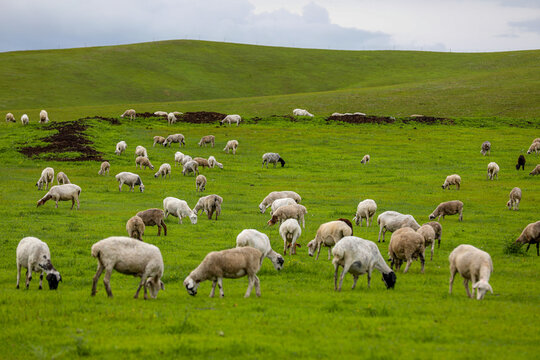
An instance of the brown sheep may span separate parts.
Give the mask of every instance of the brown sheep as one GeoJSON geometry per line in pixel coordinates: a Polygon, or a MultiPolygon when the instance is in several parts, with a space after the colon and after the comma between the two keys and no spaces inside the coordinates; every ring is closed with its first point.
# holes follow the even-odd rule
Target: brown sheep
{"type": "Polygon", "coordinates": [[[431,256],[430,260],[433,260],[433,256],[434,250],[435,240],[436,236],[434,228],[428,224],[424,225],[422,225],[417,231],[417,233],[421,234],[424,238],[424,247],[427,248],[430,244],[431,246],[431,256]]]}
{"type": "Polygon", "coordinates": [[[536,175],[540,174],[540,164],[537,164],[535,168],[528,174],[530,175],[536,175]]]}
{"type": "Polygon", "coordinates": [[[136,169],[138,167],[142,169],[144,165],[144,169],[146,169],[148,166],[152,171],[154,168],[154,166],[153,166],[148,158],[143,156],[138,156],[135,161],[136,165],[136,169]]]}
{"type": "Polygon", "coordinates": [[[540,249],[539,251],[540,243],[540,221],[537,221],[526,226],[520,235],[515,242],[522,244],[528,244],[526,251],[528,251],[531,244],[536,244],[537,252],[537,256],[540,256],[540,249]]]}
{"type": "Polygon", "coordinates": [[[143,221],[139,216],[136,215],[131,218],[130,218],[126,224],[126,228],[129,237],[143,241],[142,237],[144,233],[145,229],[145,225],[143,221]]]}
{"type": "Polygon", "coordinates": [[[208,160],[200,157],[196,157],[192,159],[197,162],[199,167],[210,167],[208,160]]]}
{"type": "Polygon", "coordinates": [[[440,248],[441,239],[442,231],[442,226],[440,223],[433,221],[431,222],[429,222],[421,225],[430,225],[433,229],[435,232],[435,239],[439,240],[438,241],[438,248],[440,248]]]}
{"type": "Polygon", "coordinates": [[[153,141],[154,139],[153,146],[154,148],[156,144],[156,143],[162,145],[163,145],[166,139],[164,137],[160,136],[154,136],[153,141]]]}
{"type": "Polygon", "coordinates": [[[166,225],[164,221],[164,213],[162,209],[154,208],[138,212],[136,215],[141,218],[145,226],[158,226],[158,231],[157,236],[160,236],[162,226],[164,230],[164,236],[168,235],[167,234],[167,229],[166,225]]]}
{"type": "Polygon", "coordinates": [[[405,227],[397,230],[392,234],[388,249],[388,252],[391,263],[391,268],[394,269],[399,270],[403,261],[405,260],[408,262],[404,271],[406,274],[413,260],[420,257],[421,265],[421,272],[424,273],[425,257],[424,237],[409,227],[405,227]]]}
{"type": "Polygon", "coordinates": [[[454,215],[459,213],[459,221],[462,221],[463,217],[462,218],[463,202],[456,200],[445,202],[439,204],[432,214],[429,215],[429,220],[433,220],[438,217],[438,221],[442,215],[443,218],[447,215],[454,215]]]}
{"type": "Polygon", "coordinates": [[[204,145],[205,147],[206,145],[207,144],[211,144],[212,147],[214,147],[215,140],[215,136],[213,135],[206,135],[208,136],[203,136],[199,142],[200,143],[198,143],[200,147],[204,145]]]}

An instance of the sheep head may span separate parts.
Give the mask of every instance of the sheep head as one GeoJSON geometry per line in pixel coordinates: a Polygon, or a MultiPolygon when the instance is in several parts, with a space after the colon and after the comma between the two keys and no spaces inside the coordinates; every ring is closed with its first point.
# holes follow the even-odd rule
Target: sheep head
{"type": "Polygon", "coordinates": [[[317,247],[316,239],[314,239],[307,244],[308,250],[308,252],[309,256],[313,257],[316,249],[317,247]]]}
{"type": "Polygon", "coordinates": [[[190,220],[192,224],[197,224],[197,216],[193,211],[189,216],[190,220]]]}
{"type": "Polygon", "coordinates": [[[146,283],[145,281],[145,286],[149,292],[151,297],[155,299],[156,298],[159,291],[160,290],[164,290],[164,285],[162,281],[156,277],[152,277],[154,278],[147,278],[146,283]]]}
{"type": "Polygon", "coordinates": [[[484,297],[487,291],[490,291],[493,295],[493,290],[490,284],[485,280],[481,280],[473,284],[473,289],[476,289],[476,296],[477,300],[482,300],[484,297]]]}
{"type": "Polygon", "coordinates": [[[62,281],[62,278],[58,271],[56,271],[53,267],[52,271],[49,271],[46,277],[47,282],[48,281],[50,291],[51,290],[56,290],[58,287],[60,281],[62,281]]]}
{"type": "Polygon", "coordinates": [[[199,285],[199,282],[196,281],[191,278],[191,275],[184,280],[183,284],[189,294],[189,295],[194,296],[197,294],[197,289],[199,285]]]}
{"type": "Polygon", "coordinates": [[[272,217],[267,223],[268,226],[273,226],[278,220],[277,216],[275,215],[272,216],[272,217]]]}
{"type": "Polygon", "coordinates": [[[383,278],[382,278],[388,290],[389,289],[393,289],[395,285],[397,279],[395,274],[392,270],[390,273],[384,274],[383,272],[383,278]]]}

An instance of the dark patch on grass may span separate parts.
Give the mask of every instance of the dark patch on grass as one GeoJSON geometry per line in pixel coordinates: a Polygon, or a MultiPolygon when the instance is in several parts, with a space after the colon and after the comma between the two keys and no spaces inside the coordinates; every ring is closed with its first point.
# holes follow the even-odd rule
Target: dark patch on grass
{"type": "Polygon", "coordinates": [[[271,115],[270,118],[278,118],[288,120],[292,122],[297,122],[297,120],[294,116],[288,115],[271,115]]]}
{"type": "Polygon", "coordinates": [[[326,119],[327,122],[343,122],[355,124],[368,124],[372,123],[381,124],[390,124],[396,122],[395,118],[391,117],[378,116],[370,115],[356,115],[347,115],[331,116],[326,119]]]}
{"type": "Polygon", "coordinates": [[[405,123],[413,122],[430,125],[435,125],[439,124],[446,125],[453,125],[456,123],[451,119],[426,116],[421,116],[423,117],[419,117],[402,119],[402,122],[405,123]]]}
{"type": "Polygon", "coordinates": [[[200,111],[202,112],[187,112],[177,117],[180,121],[192,123],[197,123],[201,124],[206,123],[212,123],[219,122],[224,119],[227,115],[222,113],[212,112],[200,111]]]}
{"type": "Polygon", "coordinates": [[[137,113],[136,116],[138,119],[139,117],[146,118],[154,117],[159,118],[167,118],[167,116],[163,115],[163,116],[152,114],[154,113],[147,112],[143,112],[145,113],[137,113]]]}

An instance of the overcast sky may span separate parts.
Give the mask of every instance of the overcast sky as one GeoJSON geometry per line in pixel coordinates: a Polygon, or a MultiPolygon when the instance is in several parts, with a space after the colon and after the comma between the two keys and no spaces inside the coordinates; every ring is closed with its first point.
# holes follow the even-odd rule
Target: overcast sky
{"type": "Polygon", "coordinates": [[[401,49],[440,51],[502,51],[540,48],[540,0],[264,0],[16,0],[0,0],[0,52],[17,50],[50,49],[121,44],[174,39],[194,39],[266,45],[334,49],[366,50],[371,49],[401,49]]]}

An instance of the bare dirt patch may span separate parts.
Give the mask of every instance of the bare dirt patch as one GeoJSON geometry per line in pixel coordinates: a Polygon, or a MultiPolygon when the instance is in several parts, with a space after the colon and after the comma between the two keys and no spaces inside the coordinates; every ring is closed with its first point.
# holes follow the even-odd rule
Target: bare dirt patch
{"type": "Polygon", "coordinates": [[[332,121],[339,122],[345,122],[355,124],[370,124],[374,123],[379,124],[390,124],[396,122],[395,118],[391,117],[376,116],[370,115],[365,116],[361,115],[342,115],[340,116],[331,116],[327,118],[328,123],[332,121]]]}
{"type": "Polygon", "coordinates": [[[413,122],[418,123],[430,125],[442,124],[447,125],[453,125],[454,121],[450,119],[426,116],[421,116],[423,117],[417,117],[405,119],[401,120],[405,123],[413,122]]]}
{"type": "Polygon", "coordinates": [[[178,117],[178,120],[191,123],[212,123],[219,122],[224,119],[228,115],[224,114],[215,112],[208,112],[203,111],[199,112],[187,112],[178,117]]]}

